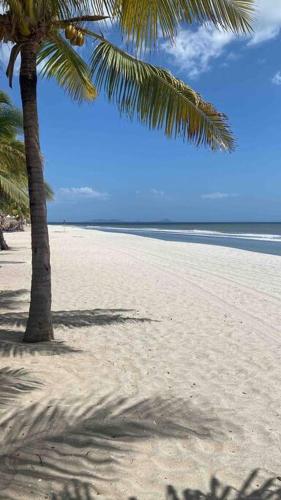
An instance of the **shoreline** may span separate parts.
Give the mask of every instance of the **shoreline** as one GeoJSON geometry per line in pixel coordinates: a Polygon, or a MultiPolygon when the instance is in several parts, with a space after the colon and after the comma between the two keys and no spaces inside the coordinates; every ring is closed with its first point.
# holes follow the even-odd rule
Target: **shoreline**
{"type": "MultiPolygon", "coordinates": [[[[95,230],[117,234],[128,234],[167,241],[173,241],[185,243],[191,243],[218,246],[233,248],[259,253],[281,256],[281,223],[275,223],[277,234],[263,233],[243,233],[239,232],[229,233],[231,224],[214,224],[215,231],[211,230],[212,224],[198,224],[193,226],[192,224],[158,224],[160,225],[130,224],[119,225],[93,224],[71,223],[64,226],[89,230],[95,230]],[[185,229],[188,227],[193,227],[193,229],[185,229]],[[206,229],[197,229],[200,227],[206,229]]],[[[258,224],[249,225],[245,224],[248,231],[253,230],[258,224]]],[[[268,229],[267,224],[259,224],[264,230],[268,229]]],[[[232,225],[240,228],[240,232],[243,225],[236,224],[232,225]]],[[[50,227],[56,227],[51,224],[50,227]]],[[[275,226],[273,224],[268,226],[275,226]]]]}
{"type": "Polygon", "coordinates": [[[280,476],[280,411],[281,277],[280,259],[276,256],[217,246],[166,241],[57,225],[50,225],[53,279],[53,311],[57,343],[50,346],[23,346],[19,341],[26,317],[30,272],[29,233],[9,233],[9,242],[13,251],[0,253],[1,290],[7,293],[0,294],[1,316],[1,369],[26,369],[29,378],[39,384],[31,391],[22,391],[5,409],[5,418],[24,419],[29,440],[18,444],[20,456],[15,458],[8,432],[3,434],[2,448],[9,464],[2,474],[8,485],[5,491],[13,498],[43,499],[51,491],[60,494],[71,477],[87,485],[93,498],[99,491],[99,498],[119,500],[135,496],[139,500],[164,499],[166,486],[171,483],[179,493],[186,488],[209,492],[210,478],[214,475],[225,485],[240,486],[254,469],[261,468],[268,477],[280,476]],[[37,412],[41,412],[40,439],[32,439],[37,412]],[[30,487],[24,472],[27,467],[37,478],[30,487]],[[57,416],[49,414],[48,406],[56,408],[57,416]],[[11,482],[11,459],[15,473],[11,482]],[[54,470],[59,456],[60,470],[54,470]],[[46,466],[40,466],[38,453],[46,466]]]}

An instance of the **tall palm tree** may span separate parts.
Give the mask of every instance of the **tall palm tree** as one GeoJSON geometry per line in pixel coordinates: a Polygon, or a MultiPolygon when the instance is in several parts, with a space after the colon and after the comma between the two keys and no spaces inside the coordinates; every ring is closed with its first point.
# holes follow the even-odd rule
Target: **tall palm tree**
{"type": "MultiPolygon", "coordinates": [[[[28,197],[26,187],[26,169],[24,145],[22,142],[16,139],[17,134],[22,132],[22,116],[19,110],[13,107],[7,95],[0,91],[0,218],[1,212],[5,212],[8,204],[15,203],[23,208],[28,208],[28,197]]],[[[5,240],[1,226],[0,220],[0,250],[7,250],[8,246],[5,240]]]]}
{"type": "Polygon", "coordinates": [[[40,151],[37,106],[37,64],[40,63],[42,74],[48,77],[54,77],[75,100],[93,100],[97,94],[97,89],[104,88],[110,100],[114,101],[122,112],[138,119],[152,128],[162,128],[167,136],[183,137],[197,144],[205,144],[214,149],[221,148],[229,150],[233,149],[233,139],[225,117],[187,85],[165,70],[143,62],[122,50],[103,37],[99,30],[93,31],[90,26],[109,17],[118,24],[122,35],[137,49],[153,48],[160,36],[172,40],[180,23],[210,23],[225,30],[229,29],[235,32],[249,32],[250,20],[254,0],[0,0],[0,6],[3,13],[0,17],[0,32],[3,42],[12,42],[11,55],[7,70],[7,75],[11,84],[13,76],[13,69],[17,56],[21,54],[20,83],[24,122],[24,136],[29,184],[30,206],[32,229],[32,277],[30,310],[24,340],[28,342],[46,341],[54,338],[51,316],[51,278],[50,257],[43,175],[42,157],[40,151]],[[84,59],[73,46],[82,46],[85,39],[92,41],[88,58],[84,59]]]}

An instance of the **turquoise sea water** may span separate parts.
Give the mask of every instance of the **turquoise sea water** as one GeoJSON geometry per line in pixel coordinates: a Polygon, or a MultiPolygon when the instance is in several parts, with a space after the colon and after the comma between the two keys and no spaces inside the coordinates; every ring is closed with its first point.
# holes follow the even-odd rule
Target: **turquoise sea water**
{"type": "Polygon", "coordinates": [[[249,251],[258,252],[277,255],[281,256],[281,223],[91,223],[80,223],[79,225],[88,230],[94,229],[102,231],[132,234],[142,237],[154,238],[171,241],[189,242],[238,248],[249,251]]]}

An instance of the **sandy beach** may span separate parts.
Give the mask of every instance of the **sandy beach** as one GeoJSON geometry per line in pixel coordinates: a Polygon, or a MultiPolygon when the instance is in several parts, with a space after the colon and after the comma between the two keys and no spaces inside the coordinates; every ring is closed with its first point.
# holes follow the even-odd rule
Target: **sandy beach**
{"type": "Polygon", "coordinates": [[[261,470],[251,485],[257,489],[265,479],[281,475],[281,257],[216,246],[163,241],[130,235],[106,233],[72,227],[50,226],[53,280],[53,305],[56,343],[24,345],[20,343],[28,309],[31,265],[30,232],[7,234],[12,251],[0,253],[0,385],[1,444],[0,467],[0,499],[120,499],[154,500],[183,498],[182,493],[186,489],[210,493],[210,481],[214,475],[223,486],[239,487],[256,468],[261,470]]]}

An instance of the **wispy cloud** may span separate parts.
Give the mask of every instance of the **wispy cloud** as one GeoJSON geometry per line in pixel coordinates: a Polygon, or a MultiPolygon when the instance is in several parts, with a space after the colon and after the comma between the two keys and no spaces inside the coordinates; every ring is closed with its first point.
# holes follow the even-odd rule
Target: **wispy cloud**
{"type": "Polygon", "coordinates": [[[160,198],[162,199],[167,197],[165,191],[155,188],[151,188],[147,190],[138,190],[136,191],[136,195],[137,197],[154,198],[160,198]]]}
{"type": "Polygon", "coordinates": [[[86,186],[84,187],[64,187],[59,189],[59,194],[65,198],[89,198],[101,200],[106,200],[111,196],[106,192],[101,192],[96,190],[91,187],[86,186]]]}
{"type": "Polygon", "coordinates": [[[202,194],[201,197],[203,199],[218,200],[222,199],[238,197],[239,195],[236,193],[215,192],[214,192],[210,193],[202,194]]]}
{"type": "Polygon", "coordinates": [[[255,5],[256,12],[254,24],[253,26],[254,30],[252,35],[249,40],[248,45],[255,45],[269,40],[275,38],[279,35],[281,28],[281,10],[280,1],[276,0],[256,0],[255,5]]]}
{"type": "Polygon", "coordinates": [[[197,31],[193,32],[190,30],[181,29],[178,34],[173,45],[168,42],[163,43],[162,46],[163,50],[172,57],[175,64],[179,66],[181,70],[185,70],[191,78],[195,78],[201,73],[205,72],[209,69],[211,61],[221,56],[227,45],[234,40],[234,35],[228,32],[222,31],[210,26],[201,26],[197,31]]]}
{"type": "Polygon", "coordinates": [[[273,76],[272,81],[272,83],[279,86],[281,85],[281,71],[279,71],[273,76]]]}
{"type": "Polygon", "coordinates": [[[165,192],[162,190],[157,189],[152,187],[150,191],[153,196],[163,198],[165,196],[165,192]]]}

